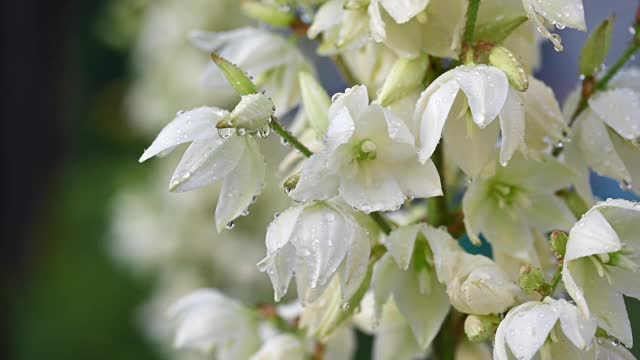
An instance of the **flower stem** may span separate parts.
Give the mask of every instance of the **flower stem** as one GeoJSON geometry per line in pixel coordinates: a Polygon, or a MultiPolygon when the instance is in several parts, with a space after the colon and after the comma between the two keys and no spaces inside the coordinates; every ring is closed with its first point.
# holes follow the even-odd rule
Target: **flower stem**
{"type": "Polygon", "coordinates": [[[290,133],[280,124],[275,116],[272,116],[270,124],[269,122],[269,127],[273,130],[295,148],[299,151],[306,157],[309,157],[314,153],[310,150],[303,144],[294,136],[290,133]]]}
{"type": "Polygon", "coordinates": [[[442,144],[439,144],[433,154],[432,159],[440,175],[443,186],[443,195],[427,199],[427,218],[430,225],[436,227],[448,224],[449,211],[446,197],[444,173],[444,162],[442,144]]]}
{"type": "Polygon", "coordinates": [[[462,48],[462,54],[460,60],[467,62],[466,58],[467,53],[473,46],[473,42],[475,27],[477,19],[480,0],[469,0],[466,16],[466,20],[465,29],[463,37],[464,40],[462,48]]]}
{"type": "Polygon", "coordinates": [[[563,268],[563,264],[564,263],[560,262],[552,280],[547,294],[545,295],[549,296],[553,295],[554,292],[560,281],[562,277],[563,268]]]}
{"type": "Polygon", "coordinates": [[[388,235],[392,231],[392,227],[391,226],[384,216],[379,212],[373,212],[368,215],[373,219],[373,220],[380,228],[384,233],[388,235]]]}

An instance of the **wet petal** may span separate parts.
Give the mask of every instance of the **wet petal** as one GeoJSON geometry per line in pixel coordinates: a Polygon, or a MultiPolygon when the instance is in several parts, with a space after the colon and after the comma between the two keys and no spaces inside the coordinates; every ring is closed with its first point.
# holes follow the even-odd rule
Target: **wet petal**
{"type": "Polygon", "coordinates": [[[525,121],[523,107],[523,101],[520,93],[512,89],[509,89],[508,95],[502,109],[499,113],[502,136],[502,142],[500,154],[500,160],[501,164],[507,164],[516,150],[524,144],[525,130],[525,121]]]}
{"type": "Polygon", "coordinates": [[[461,66],[454,69],[456,79],[460,87],[467,97],[470,109],[475,123],[482,128],[486,126],[490,123],[497,117],[504,105],[510,89],[506,75],[500,70],[494,67],[485,65],[477,65],[473,66],[461,66]]]}
{"type": "Polygon", "coordinates": [[[615,89],[598,94],[590,99],[589,104],[591,109],[608,125],[616,131],[619,135],[628,140],[635,140],[640,138],[640,93],[637,93],[630,89],[615,89]]]}

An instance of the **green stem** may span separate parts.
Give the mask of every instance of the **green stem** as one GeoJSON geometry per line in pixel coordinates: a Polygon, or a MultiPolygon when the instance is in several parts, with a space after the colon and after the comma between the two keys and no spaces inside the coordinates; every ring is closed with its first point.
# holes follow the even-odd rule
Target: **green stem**
{"type": "MultiPolygon", "coordinates": [[[[446,196],[446,192],[443,190],[443,195],[427,199],[427,217],[429,224],[435,227],[448,224],[448,218],[449,214],[446,196]]],[[[432,159],[441,177],[441,181],[444,190],[445,184],[444,173],[444,162],[442,144],[439,144],[433,154],[432,159]]]]}
{"type": "Polygon", "coordinates": [[[445,320],[438,334],[434,340],[434,345],[433,349],[437,360],[454,360],[455,356],[455,345],[456,341],[455,334],[455,329],[454,312],[450,311],[445,320]]]}
{"type": "MultiPolygon", "coordinates": [[[[469,0],[466,18],[466,21],[464,35],[464,44],[463,48],[468,48],[472,47],[474,35],[475,27],[477,19],[480,0],[469,0]]],[[[461,60],[466,61],[462,57],[461,60]]]]}
{"type": "Polygon", "coordinates": [[[303,144],[294,136],[290,133],[280,124],[275,116],[273,116],[270,123],[269,122],[269,127],[273,130],[295,148],[299,151],[306,157],[310,157],[314,153],[310,150],[303,144]]]}
{"type": "Polygon", "coordinates": [[[368,215],[373,219],[373,220],[380,228],[384,233],[388,235],[392,231],[392,227],[391,226],[384,216],[379,212],[373,212],[368,215]]]}
{"type": "Polygon", "coordinates": [[[562,277],[563,268],[563,264],[561,263],[560,263],[557,270],[552,279],[549,290],[547,294],[547,296],[552,296],[555,291],[555,290],[559,283],[562,277]]]}

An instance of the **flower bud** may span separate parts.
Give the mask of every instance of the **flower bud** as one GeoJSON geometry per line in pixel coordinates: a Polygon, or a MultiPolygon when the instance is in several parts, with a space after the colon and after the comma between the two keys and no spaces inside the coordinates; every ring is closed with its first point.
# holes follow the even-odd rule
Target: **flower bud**
{"type": "Polygon", "coordinates": [[[523,92],[527,90],[529,84],[527,75],[523,65],[510,50],[502,46],[498,46],[493,48],[489,56],[489,60],[490,64],[502,70],[506,75],[512,88],[518,91],[523,92]]]}
{"type": "Polygon", "coordinates": [[[399,58],[392,67],[388,76],[384,83],[377,101],[383,106],[387,106],[415,91],[421,90],[423,84],[423,80],[429,67],[429,56],[423,53],[414,59],[403,58],[399,58]]]}
{"type": "Polygon", "coordinates": [[[466,317],[464,324],[464,330],[467,337],[471,342],[480,342],[489,340],[493,338],[496,330],[500,322],[500,318],[496,315],[490,314],[492,315],[470,315],[466,317]]]}
{"type": "Polygon", "coordinates": [[[245,95],[254,94],[258,92],[256,85],[251,80],[244,72],[242,69],[220,56],[211,52],[210,56],[213,61],[218,67],[229,82],[240,95],[245,95]]]}
{"type": "Polygon", "coordinates": [[[591,33],[582,50],[579,63],[580,73],[586,76],[593,76],[605,61],[609,52],[615,20],[614,16],[611,16],[606,19],[591,33]]]}
{"type": "Polygon", "coordinates": [[[551,242],[551,247],[555,253],[557,257],[562,258],[565,256],[567,243],[568,241],[568,237],[566,233],[559,231],[553,231],[550,236],[551,242]]]}
{"type": "Polygon", "coordinates": [[[242,96],[241,100],[232,112],[215,125],[218,129],[229,128],[234,128],[245,129],[249,131],[256,131],[268,125],[271,117],[274,113],[275,107],[271,99],[262,94],[252,94],[242,96]]]}
{"type": "Polygon", "coordinates": [[[520,271],[519,282],[519,286],[526,292],[530,294],[537,292],[545,292],[549,285],[545,281],[543,272],[539,269],[529,264],[521,267],[520,271]]]}

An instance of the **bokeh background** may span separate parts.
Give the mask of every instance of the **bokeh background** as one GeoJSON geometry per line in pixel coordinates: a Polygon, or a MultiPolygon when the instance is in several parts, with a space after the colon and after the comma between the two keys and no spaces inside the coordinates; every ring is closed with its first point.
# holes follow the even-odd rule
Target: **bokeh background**
{"type": "MultiPolygon", "coordinates": [[[[175,353],[163,345],[168,330],[163,311],[171,299],[197,286],[217,286],[248,302],[270,301],[269,281],[253,266],[263,253],[263,232],[273,206],[284,207],[286,203],[279,189],[266,190],[265,199],[253,206],[251,219],[241,220],[225,239],[219,239],[213,223],[217,189],[193,194],[167,194],[166,186],[175,157],[158,163],[139,165],[136,160],[155,134],[180,109],[211,103],[211,89],[202,88],[201,74],[208,57],[188,44],[188,29],[226,30],[249,22],[237,11],[237,0],[59,0],[17,0],[4,2],[2,157],[2,258],[0,311],[3,328],[0,358],[13,360],[58,359],[141,359],[196,358],[193,354],[175,353]]],[[[543,66],[537,76],[552,86],[561,100],[576,86],[578,54],[587,34],[565,29],[562,33],[566,51],[556,54],[548,42],[543,45],[543,66]]],[[[636,0],[584,0],[590,29],[614,12],[618,19],[609,63],[621,53],[631,35],[628,30],[638,4],[636,0]]],[[[615,182],[593,176],[592,182],[597,196],[639,199],[621,190],[615,182]]],[[[344,89],[344,82],[329,62],[315,59],[329,91],[344,89]]],[[[628,302],[635,334],[640,334],[640,305],[633,299],[628,302]]],[[[274,154],[282,154],[283,149],[274,138],[268,149],[274,154]]]]}

